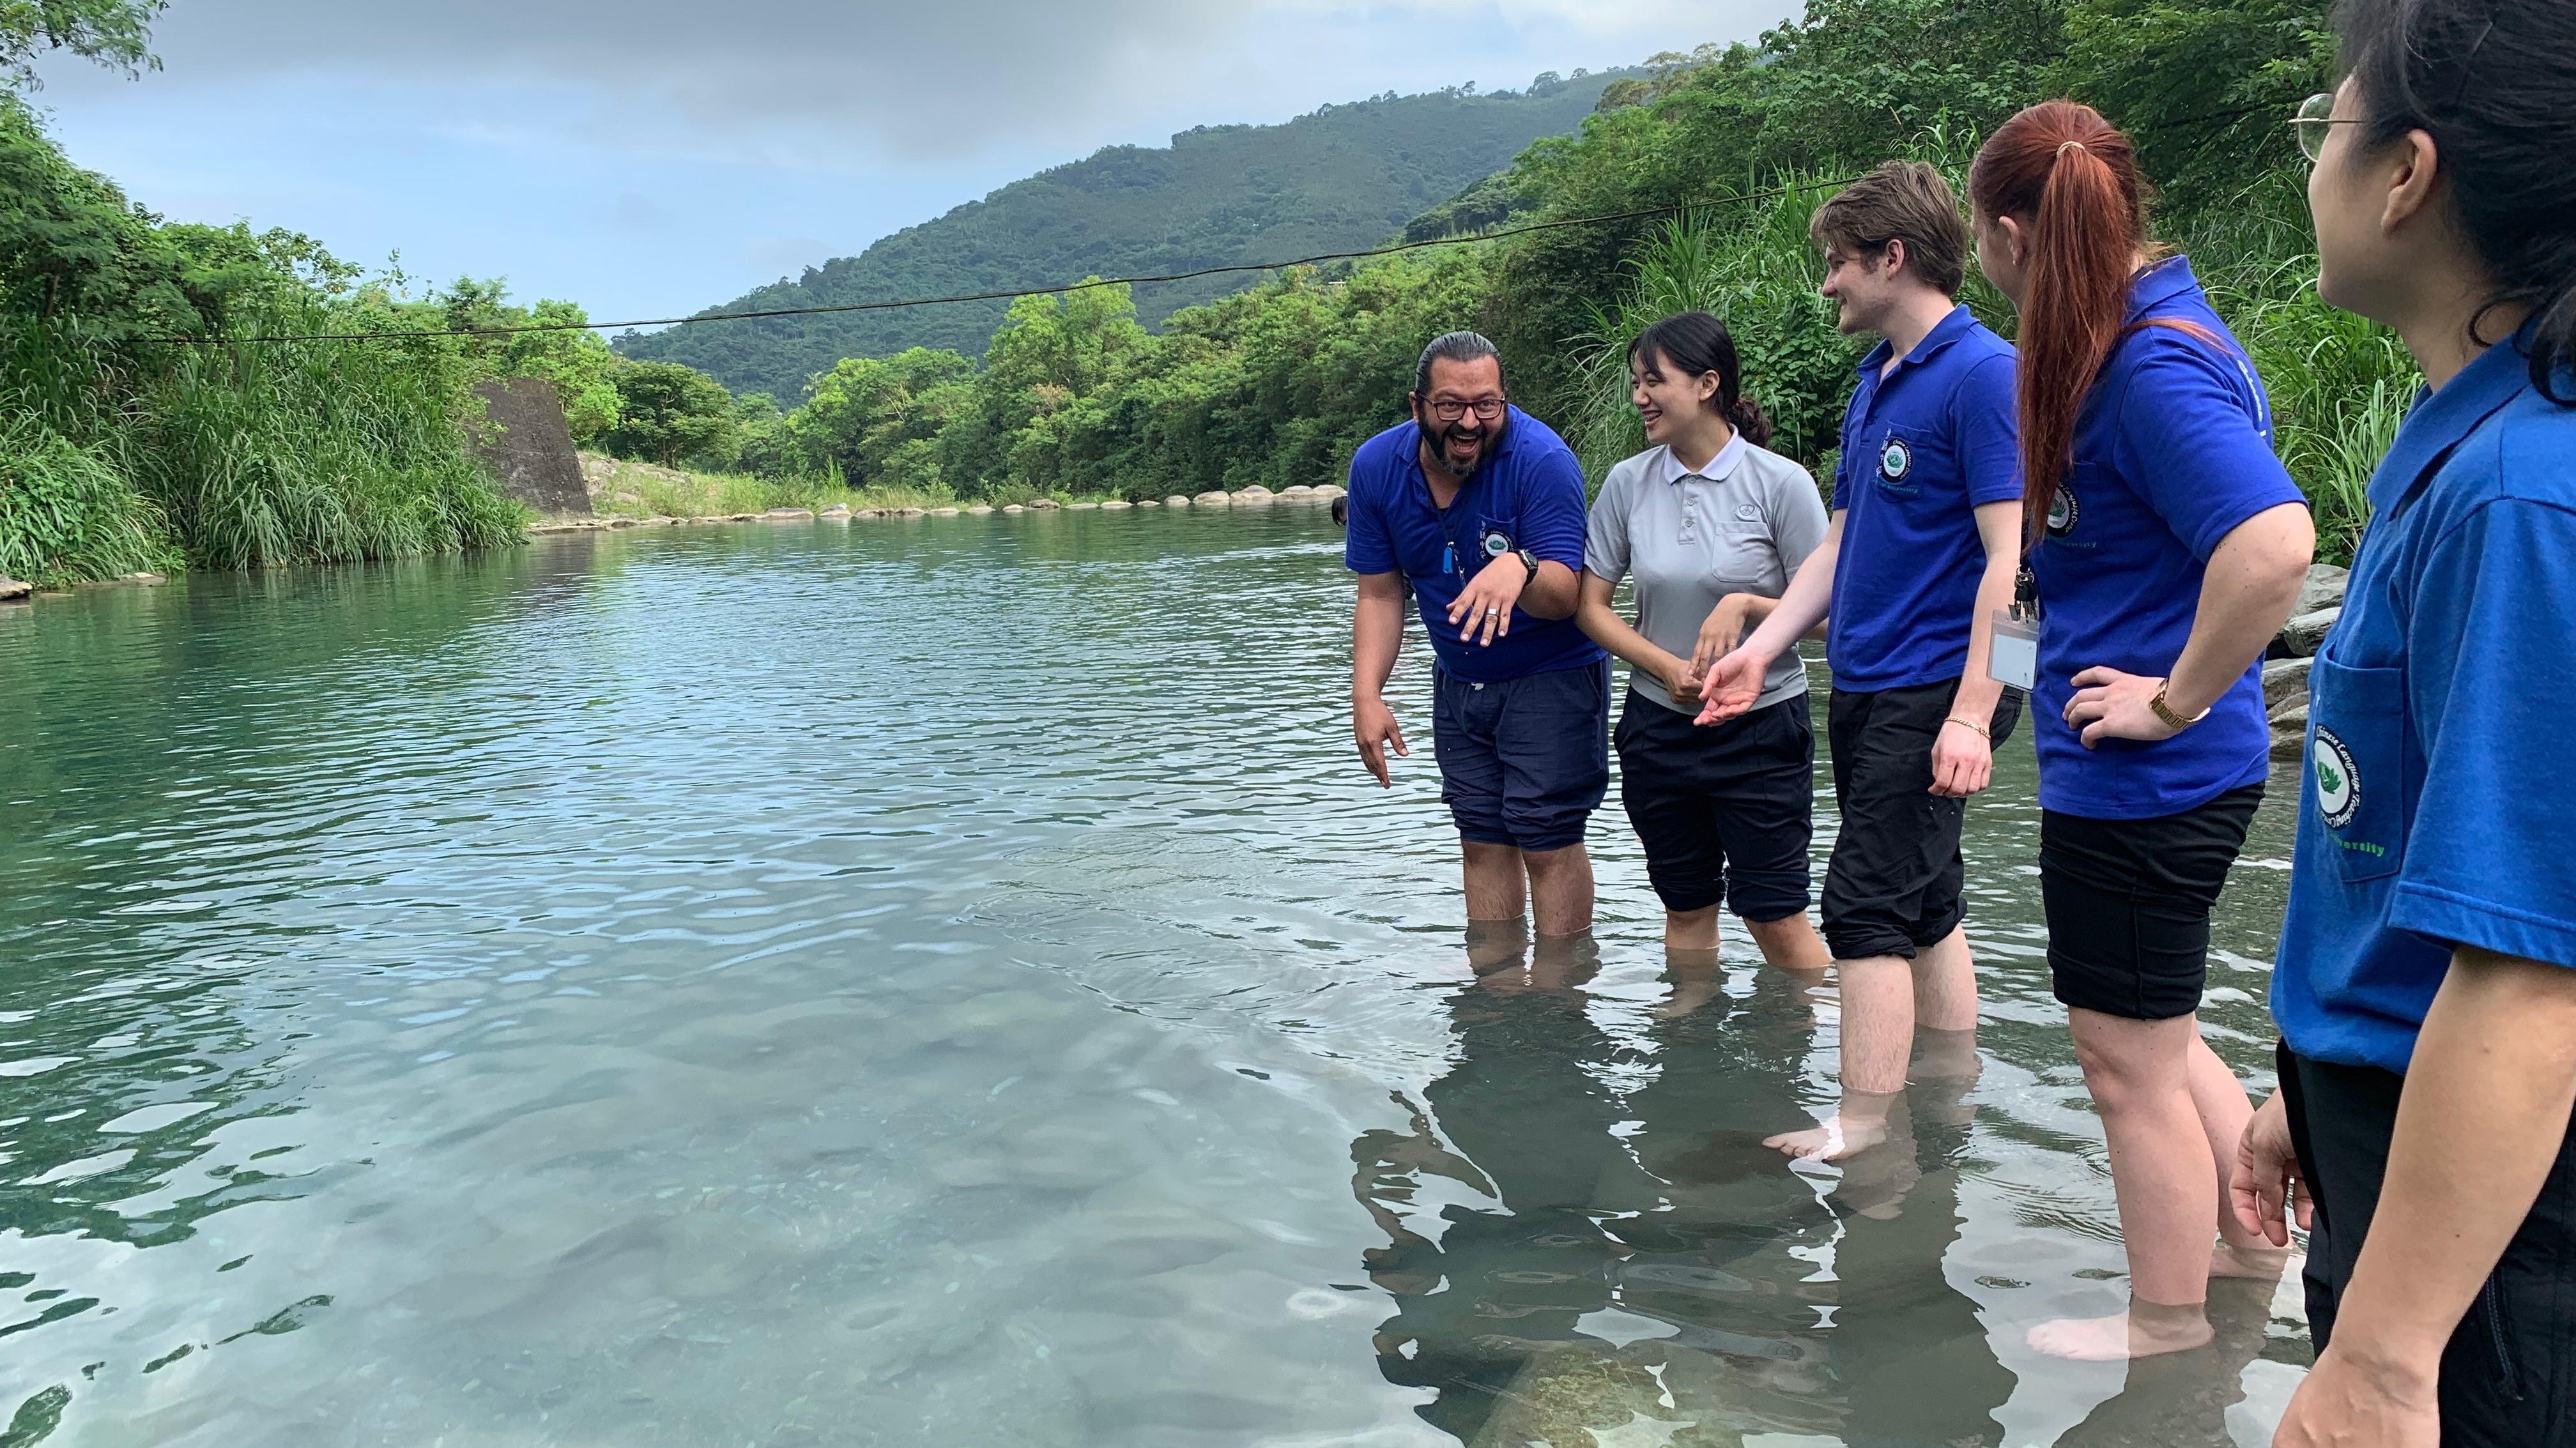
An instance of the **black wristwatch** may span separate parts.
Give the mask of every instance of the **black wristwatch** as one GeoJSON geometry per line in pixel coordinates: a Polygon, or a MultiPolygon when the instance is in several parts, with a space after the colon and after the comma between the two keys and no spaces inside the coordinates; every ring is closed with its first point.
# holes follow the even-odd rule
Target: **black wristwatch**
{"type": "Polygon", "coordinates": [[[1527,570],[1525,585],[1534,582],[1540,571],[1540,561],[1534,553],[1526,549],[1519,549],[1515,554],[1524,564],[1527,570]]]}

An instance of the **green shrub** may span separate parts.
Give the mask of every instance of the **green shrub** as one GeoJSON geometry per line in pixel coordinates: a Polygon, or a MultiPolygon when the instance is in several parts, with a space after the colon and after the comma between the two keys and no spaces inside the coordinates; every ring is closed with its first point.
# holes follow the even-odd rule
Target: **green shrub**
{"type": "Polygon", "coordinates": [[[50,588],[171,565],[173,552],[159,510],[137,492],[113,460],[54,431],[30,412],[14,412],[0,428],[0,574],[50,588]]]}

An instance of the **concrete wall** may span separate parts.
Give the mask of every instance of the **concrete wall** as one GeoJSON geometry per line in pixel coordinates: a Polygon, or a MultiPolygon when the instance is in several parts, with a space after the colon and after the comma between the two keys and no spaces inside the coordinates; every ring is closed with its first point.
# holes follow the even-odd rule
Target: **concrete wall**
{"type": "Polygon", "coordinates": [[[593,511],[562,406],[551,384],[541,379],[516,378],[477,384],[473,390],[486,404],[487,419],[475,440],[475,455],[491,470],[504,493],[549,516],[589,516],[593,511]]]}

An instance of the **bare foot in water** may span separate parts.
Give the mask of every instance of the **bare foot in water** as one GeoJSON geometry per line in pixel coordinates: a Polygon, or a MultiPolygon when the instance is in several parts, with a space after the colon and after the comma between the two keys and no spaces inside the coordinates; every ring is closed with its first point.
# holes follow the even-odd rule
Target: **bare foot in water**
{"type": "Polygon", "coordinates": [[[1884,1117],[1863,1119],[1837,1114],[1813,1129],[1770,1136],[1763,1144],[1795,1159],[1816,1159],[1826,1161],[1840,1161],[1879,1144],[1888,1138],[1888,1130],[1884,1117]]]}
{"type": "Polygon", "coordinates": [[[2025,1341],[2034,1350],[2050,1356],[2077,1361],[2110,1362],[2195,1349],[2209,1343],[2215,1335],[2201,1304],[2166,1306],[2134,1302],[2131,1311],[2093,1319],[2059,1319],[2029,1329],[2025,1341]]]}

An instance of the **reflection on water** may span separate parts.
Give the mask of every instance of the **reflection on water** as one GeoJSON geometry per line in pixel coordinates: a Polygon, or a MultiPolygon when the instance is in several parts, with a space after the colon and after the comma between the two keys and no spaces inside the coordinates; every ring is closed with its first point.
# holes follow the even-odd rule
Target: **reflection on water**
{"type": "MultiPolygon", "coordinates": [[[[2304,1329],[2266,1294],[2219,1283],[2217,1344],[2132,1370],[2036,1361],[2019,1344],[2031,1321],[2116,1307],[2124,1287],[2102,1148],[2040,966],[2027,753],[1972,815],[1970,909],[1988,995],[1980,1041],[1926,1041],[1895,1140],[1842,1167],[1791,1168],[1759,1143],[1832,1101],[1832,993],[1761,969],[1748,945],[1668,966],[1640,858],[1612,810],[1594,824],[1605,906],[1597,943],[1569,954],[1459,937],[1454,850],[1426,755],[1381,794],[1348,757],[1345,576],[1320,509],[1243,514],[1085,514],[565,538],[492,559],[181,581],[0,614],[0,1443],[64,1445],[1415,1445],[2256,1443],[2306,1358],[2304,1329]]],[[[2268,812],[2223,911],[2208,1021],[2220,1054],[2258,1081],[2269,1038],[2260,1007],[2287,828],[2268,812]]],[[[1427,728],[1418,643],[1394,690],[1404,722],[1427,728]]]]}

